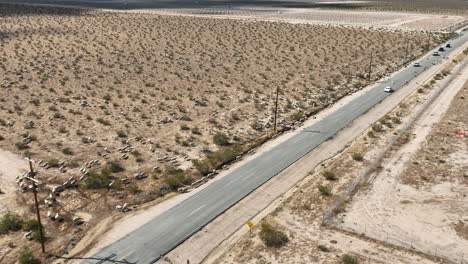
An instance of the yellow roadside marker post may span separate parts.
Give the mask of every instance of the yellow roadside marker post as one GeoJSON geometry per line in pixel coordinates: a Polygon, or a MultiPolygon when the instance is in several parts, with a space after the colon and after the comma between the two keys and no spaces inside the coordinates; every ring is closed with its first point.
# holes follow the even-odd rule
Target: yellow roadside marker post
{"type": "Polygon", "coordinates": [[[250,229],[250,233],[253,227],[254,227],[254,223],[252,221],[248,221],[247,224],[250,229]]]}

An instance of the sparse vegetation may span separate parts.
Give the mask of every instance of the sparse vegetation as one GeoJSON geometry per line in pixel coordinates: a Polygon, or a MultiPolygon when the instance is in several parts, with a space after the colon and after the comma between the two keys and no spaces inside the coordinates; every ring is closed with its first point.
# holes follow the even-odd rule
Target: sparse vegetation
{"type": "Polygon", "coordinates": [[[331,195],[331,191],[329,187],[324,185],[320,185],[322,184],[318,185],[318,189],[321,194],[325,196],[329,196],[331,195]]]}
{"type": "Polygon", "coordinates": [[[363,161],[364,159],[361,153],[357,152],[356,152],[352,154],[352,158],[357,161],[363,161]]]}
{"type": "Polygon", "coordinates": [[[116,132],[118,137],[121,138],[127,138],[128,136],[127,135],[124,131],[120,130],[119,130],[116,132]]]}
{"type": "Polygon", "coordinates": [[[369,131],[367,134],[369,138],[376,138],[376,137],[373,131],[369,131]]]}
{"type": "Polygon", "coordinates": [[[68,147],[62,149],[62,153],[66,155],[73,155],[74,153],[72,149],[68,147]]]}
{"type": "Polygon", "coordinates": [[[125,168],[117,161],[110,161],[106,164],[108,165],[107,169],[108,168],[110,172],[115,173],[121,172],[125,170],[125,168]]]}
{"type": "Polygon", "coordinates": [[[137,184],[130,184],[128,187],[129,192],[133,194],[135,194],[141,191],[141,189],[139,188],[137,184]]]}
{"type": "Polygon", "coordinates": [[[8,212],[4,216],[0,218],[0,235],[8,233],[10,231],[20,231],[23,225],[23,221],[20,216],[15,213],[8,212]]]}
{"type": "Polygon", "coordinates": [[[333,181],[337,180],[337,179],[336,175],[332,172],[328,170],[324,170],[322,173],[322,174],[325,178],[326,180],[333,181]]]}
{"type": "Polygon", "coordinates": [[[226,148],[214,153],[212,153],[208,155],[208,159],[209,159],[211,164],[215,167],[219,167],[220,166],[231,162],[235,160],[238,154],[239,155],[240,154],[242,150],[241,146],[237,145],[234,145],[236,146],[226,148]]]}
{"type": "Polygon", "coordinates": [[[330,251],[329,248],[324,245],[320,245],[317,247],[320,251],[325,252],[329,252],[330,251]]]}
{"type": "Polygon", "coordinates": [[[214,143],[220,146],[226,146],[230,144],[229,137],[223,133],[218,133],[214,135],[213,140],[214,143]]]}
{"type": "Polygon", "coordinates": [[[261,226],[261,230],[259,234],[260,238],[264,242],[266,246],[270,247],[274,247],[278,248],[286,244],[289,240],[287,236],[282,232],[276,229],[268,223],[264,222],[261,226]]]}
{"type": "Polygon", "coordinates": [[[165,170],[165,179],[164,181],[168,186],[171,190],[176,190],[182,186],[190,184],[192,180],[189,176],[187,176],[183,170],[168,166],[165,170]]]}
{"type": "Polygon", "coordinates": [[[55,167],[59,167],[59,163],[60,163],[58,159],[51,159],[47,161],[48,165],[53,168],[55,167]]]}
{"type": "Polygon", "coordinates": [[[29,149],[29,146],[26,144],[22,142],[18,142],[16,143],[15,144],[15,145],[18,150],[24,150],[29,149]]]}
{"type": "Polygon", "coordinates": [[[402,123],[400,118],[397,116],[393,117],[392,118],[392,122],[397,125],[398,125],[402,123]]]}
{"type": "Polygon", "coordinates": [[[343,255],[341,259],[343,264],[359,264],[359,263],[358,259],[354,256],[349,254],[344,254],[346,255],[343,255]]]}
{"type": "Polygon", "coordinates": [[[372,130],[375,132],[380,132],[384,129],[383,128],[381,124],[375,124],[372,126],[372,130]]]}
{"type": "MultiPolygon", "coordinates": [[[[7,32],[15,26],[41,30],[45,27],[53,28],[50,34],[30,35],[19,31],[20,37],[1,41],[3,60],[0,64],[1,85],[8,89],[12,88],[11,81],[21,74],[20,89],[2,96],[5,113],[12,112],[19,126],[2,117],[0,126],[10,126],[8,134],[2,134],[6,139],[20,132],[29,119],[52,117],[51,124],[61,135],[47,132],[42,135],[39,144],[17,144],[19,151],[32,148],[31,153],[37,151],[44,143],[66,138],[76,158],[91,157],[97,144],[116,149],[124,141],[132,141],[129,135],[137,131],[145,138],[162,145],[158,150],[163,156],[187,154],[188,149],[212,140],[218,146],[227,147],[233,142],[241,142],[262,136],[270,124],[263,121],[270,116],[274,101],[270,97],[273,82],[282,84],[281,97],[289,100],[279,100],[278,123],[296,121],[327,106],[347,94],[361,88],[363,84],[354,79],[355,75],[363,76],[362,69],[368,63],[366,58],[349,56],[361,52],[360,47],[366,47],[367,52],[380,52],[375,64],[393,66],[375,70],[375,77],[392,71],[402,64],[403,46],[434,45],[440,39],[437,35],[414,32],[380,32],[365,29],[259,22],[239,23],[233,20],[218,20],[205,18],[160,16],[153,27],[147,26],[146,20],[155,18],[153,14],[110,14],[89,10],[75,10],[50,7],[33,7],[44,15],[37,18],[37,24],[30,25],[28,21],[19,21],[9,13],[28,14],[30,8],[3,4],[0,10],[5,17],[0,29],[7,32]],[[190,135],[186,134],[174,145],[163,139],[173,137],[179,131],[191,131],[190,135]],[[57,50],[46,49],[43,44],[53,41],[57,50]],[[114,130],[120,141],[108,138],[109,132],[114,130]],[[228,135],[223,132],[213,135],[204,131],[230,131],[228,135]],[[62,64],[61,71],[45,70],[62,64]],[[293,87],[288,84],[288,80],[301,80],[293,87]],[[119,39],[111,33],[116,31],[124,32],[119,39]],[[311,30],[317,33],[315,38],[307,38],[311,30]],[[252,34],[252,25],[263,35],[252,34]],[[404,35],[409,35],[407,44],[400,41],[404,35]],[[257,73],[262,77],[246,75],[247,72],[257,73]],[[103,29],[100,34],[94,30],[96,26],[103,29]],[[185,62],[176,62],[173,57],[179,57],[185,62]],[[373,44],[385,39],[383,46],[373,44]],[[79,131],[79,137],[74,137],[72,131],[79,131]],[[76,147],[82,143],[88,144],[86,148],[76,147]],[[58,25],[52,17],[62,19],[58,25]],[[63,87],[57,90],[55,80],[63,87]],[[339,70],[335,65],[348,65],[339,70]],[[182,154],[169,153],[168,148],[182,154]],[[280,67],[276,59],[284,60],[280,67]],[[321,52],[314,51],[317,46],[321,47],[321,52]],[[108,18],[119,22],[108,23],[108,18]],[[234,29],[239,34],[228,34],[234,29]],[[245,124],[254,124],[245,130],[245,124]],[[19,50],[24,52],[10,57],[19,50]],[[193,52],[200,56],[187,56],[193,52]],[[35,61],[27,65],[23,61],[35,61]],[[38,79],[38,83],[27,80],[38,79]]],[[[219,163],[230,162],[238,154],[232,149],[219,154],[217,162],[209,162],[212,168],[219,163]]],[[[39,131],[50,131],[48,122],[27,123],[39,131]]],[[[202,153],[191,151],[187,160],[201,158],[202,153]]],[[[50,154],[65,155],[60,148],[52,149],[50,154]]],[[[144,155],[141,159],[131,161],[151,161],[144,155]]]]}
{"type": "Polygon", "coordinates": [[[31,219],[23,223],[23,229],[26,231],[34,231],[39,229],[39,222],[35,219],[31,219]]]}
{"type": "Polygon", "coordinates": [[[106,126],[110,126],[111,125],[109,121],[102,118],[97,118],[96,120],[97,122],[102,124],[106,126]]]}
{"type": "Polygon", "coordinates": [[[100,189],[107,188],[111,182],[111,181],[107,175],[97,172],[93,171],[89,173],[88,177],[86,177],[83,183],[84,188],[89,189],[100,189]]]}
{"type": "Polygon", "coordinates": [[[195,167],[202,175],[206,175],[211,171],[210,166],[206,161],[202,161],[195,159],[191,161],[195,167]]]}
{"type": "Polygon", "coordinates": [[[191,132],[195,135],[202,135],[201,130],[197,127],[193,127],[191,130],[191,132]]]}
{"type": "Polygon", "coordinates": [[[41,264],[41,261],[35,258],[32,252],[29,248],[23,248],[20,252],[18,258],[18,263],[21,264],[41,264]]]}
{"type": "MultiPolygon", "coordinates": [[[[23,223],[23,229],[26,231],[32,231],[32,232],[31,236],[34,241],[40,241],[41,237],[40,236],[40,227],[39,222],[35,219],[31,219],[23,223]]],[[[43,234],[45,237],[44,231],[43,229],[43,234]]]]}
{"type": "Polygon", "coordinates": [[[291,115],[290,119],[293,121],[297,121],[305,117],[305,116],[304,112],[300,111],[301,112],[297,112],[291,115]]]}

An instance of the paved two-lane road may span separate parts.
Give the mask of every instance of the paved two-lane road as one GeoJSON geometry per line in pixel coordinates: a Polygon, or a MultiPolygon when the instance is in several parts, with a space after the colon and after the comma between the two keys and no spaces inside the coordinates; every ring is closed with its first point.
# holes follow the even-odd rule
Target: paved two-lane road
{"type": "Polygon", "coordinates": [[[445,54],[451,50],[458,47],[468,40],[468,34],[465,34],[456,39],[451,41],[452,49],[442,52],[442,56],[428,56],[420,61],[421,67],[408,67],[384,82],[355,99],[324,119],[311,126],[306,128],[293,137],[235,170],[184,201],[153,219],[143,226],[107,247],[90,259],[83,261],[82,264],[111,263],[130,263],[147,264],[152,263],[167,253],[257,188],[341,130],[390,94],[383,92],[383,88],[390,85],[397,91],[413,78],[418,75],[433,64],[440,62],[445,54]]]}

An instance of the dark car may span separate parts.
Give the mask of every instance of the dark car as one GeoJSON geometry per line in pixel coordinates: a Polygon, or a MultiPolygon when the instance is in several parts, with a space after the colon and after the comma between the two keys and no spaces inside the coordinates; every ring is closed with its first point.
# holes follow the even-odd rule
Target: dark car
{"type": "Polygon", "coordinates": [[[441,46],[438,51],[445,51],[444,47],[442,46],[441,46]]]}
{"type": "Polygon", "coordinates": [[[451,44],[449,42],[447,45],[446,43],[446,48],[451,48],[451,44]]]}

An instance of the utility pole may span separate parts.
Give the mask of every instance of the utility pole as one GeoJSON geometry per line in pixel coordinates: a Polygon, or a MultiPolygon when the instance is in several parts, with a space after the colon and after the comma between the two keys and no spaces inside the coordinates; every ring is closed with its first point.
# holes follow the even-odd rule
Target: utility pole
{"type": "Polygon", "coordinates": [[[406,44],[405,57],[405,63],[408,57],[409,45],[408,41],[406,44]]]}
{"type": "Polygon", "coordinates": [[[46,254],[45,253],[45,246],[43,232],[40,215],[39,206],[37,195],[37,187],[36,182],[34,179],[35,173],[33,170],[32,162],[31,159],[28,159],[29,163],[30,171],[29,176],[34,180],[32,180],[34,199],[35,199],[35,203],[37,218],[39,225],[40,240],[41,240],[42,253],[46,254]]]}
{"type": "Polygon", "coordinates": [[[276,94],[275,108],[274,121],[274,132],[276,132],[277,128],[277,118],[278,106],[279,92],[279,88],[280,88],[279,84],[277,85],[276,94]]]}
{"type": "Polygon", "coordinates": [[[373,53],[371,53],[370,56],[369,70],[368,75],[368,82],[372,81],[371,80],[372,65],[373,57],[373,53]]]}

